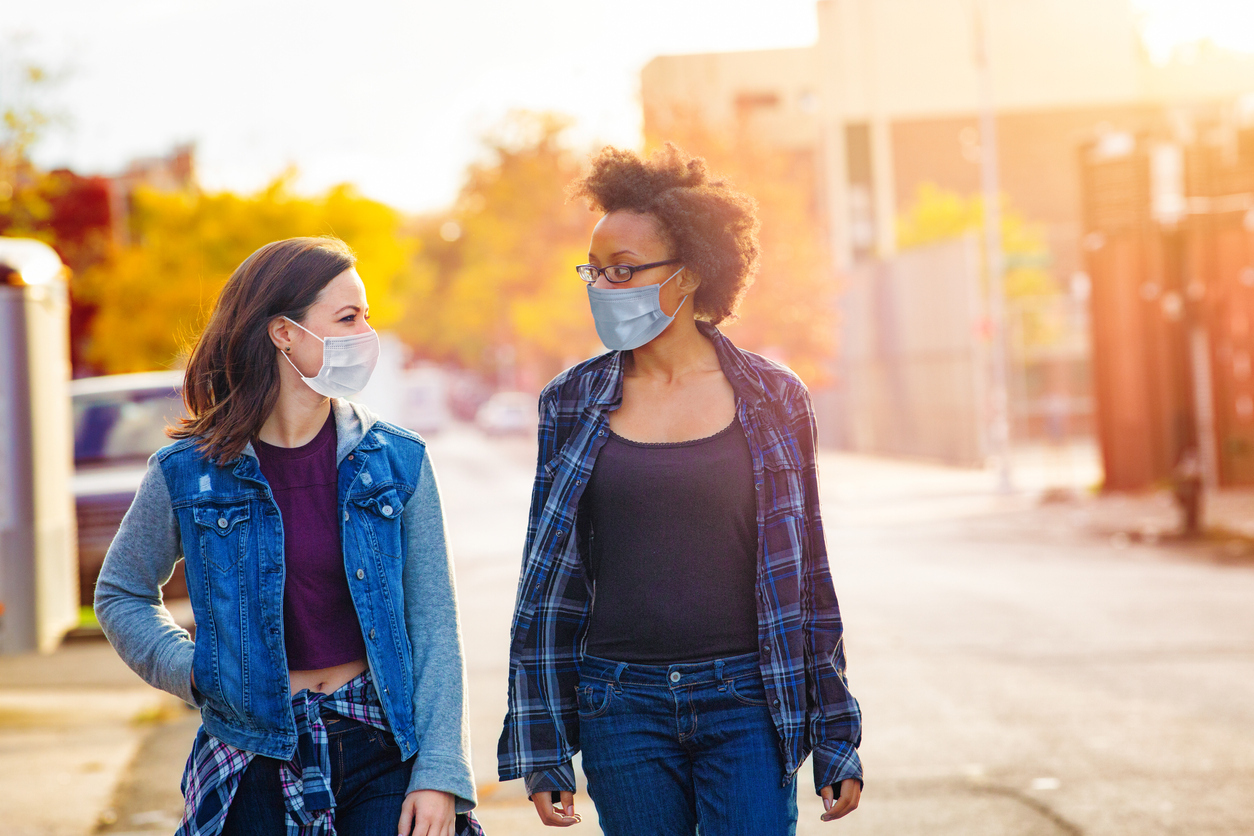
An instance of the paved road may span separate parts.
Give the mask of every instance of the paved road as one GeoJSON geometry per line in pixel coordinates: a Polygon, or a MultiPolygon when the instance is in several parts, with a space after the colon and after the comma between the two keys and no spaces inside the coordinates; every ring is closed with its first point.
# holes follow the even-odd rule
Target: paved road
{"type": "MultiPolygon", "coordinates": [[[[1254,834],[1254,568],[1207,563],[1177,549],[1099,537],[1093,502],[1038,506],[1025,496],[997,498],[985,473],[829,455],[822,460],[823,497],[834,574],[846,622],[851,686],[864,707],[867,786],[862,809],[841,822],[823,825],[803,766],[801,834],[836,833],[890,836],[1102,834],[1136,836],[1254,834]]],[[[534,460],[533,443],[523,439],[484,440],[470,429],[456,429],[431,440],[455,551],[470,673],[475,767],[481,784],[481,819],[491,835],[553,833],[539,826],[517,783],[495,784],[495,743],[503,713],[508,629],[534,460]]],[[[194,723],[184,718],[158,725],[146,737],[116,799],[114,833],[166,832],[178,806],[177,781],[194,723]]],[[[598,833],[591,803],[578,796],[585,823],[572,833],[598,833]]],[[[0,721],[0,776],[9,736],[0,721]]]]}
{"type": "MultiPolygon", "coordinates": [[[[1254,834],[1254,570],[1185,559],[1175,552],[1096,537],[1089,505],[1038,506],[1025,497],[997,498],[989,474],[847,456],[825,456],[822,479],[833,571],[846,620],[851,683],[864,708],[866,728],[863,752],[870,781],[862,809],[839,824],[821,825],[812,793],[802,792],[802,833],[906,834],[1254,834]]],[[[503,834],[541,833],[515,782],[493,788],[495,740],[503,708],[507,634],[534,452],[526,441],[485,447],[472,437],[450,433],[432,444],[448,504],[470,659],[476,771],[486,788],[482,820],[503,834]]]]}

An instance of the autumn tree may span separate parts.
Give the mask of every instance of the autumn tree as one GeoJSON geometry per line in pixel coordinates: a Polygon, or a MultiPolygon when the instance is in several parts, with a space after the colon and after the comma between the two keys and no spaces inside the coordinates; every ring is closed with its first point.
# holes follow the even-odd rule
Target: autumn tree
{"type": "MultiPolygon", "coordinates": [[[[1068,325],[1063,309],[1055,305],[1029,305],[1027,299],[1056,299],[1062,292],[1050,269],[1050,255],[1043,227],[1028,220],[1003,197],[1000,212],[1001,244],[1004,255],[1003,285],[1006,298],[1011,305],[1018,305],[1017,340],[1031,346],[1050,345],[1066,338],[1068,325]]],[[[923,183],[917,190],[915,199],[897,219],[898,246],[904,249],[976,235],[983,241],[985,199],[979,194],[967,196],[943,189],[933,183],[923,183]]]]}
{"type": "Polygon", "coordinates": [[[502,384],[534,389],[562,368],[602,350],[589,315],[586,293],[573,268],[586,261],[587,241],[594,220],[584,207],[565,201],[565,187],[580,173],[581,159],[562,142],[570,121],[557,115],[516,112],[485,139],[487,160],[471,166],[452,211],[418,221],[415,231],[421,242],[421,269],[405,300],[398,333],[422,353],[483,371],[502,384]]]}
{"type": "Polygon", "coordinates": [[[89,360],[108,373],[164,368],[177,364],[205,323],[218,293],[231,273],[251,252],[268,242],[291,237],[327,234],[344,239],[355,251],[371,305],[372,325],[385,329],[394,326],[401,312],[397,303],[414,279],[414,239],[401,234],[403,217],[395,209],[363,197],[346,184],[315,197],[298,196],[291,188],[294,172],[286,173],[256,194],[202,193],[198,191],[162,192],[141,188],[132,195],[129,245],[117,249],[107,260],[75,278],[75,292],[97,308],[86,353],[89,360]]]}
{"type": "Polygon", "coordinates": [[[12,237],[32,237],[50,244],[56,243],[48,224],[52,211],[48,192],[55,192],[54,184],[48,183],[44,174],[31,161],[31,152],[60,117],[48,108],[48,99],[57,77],[40,63],[29,57],[22,39],[10,35],[0,49],[0,184],[0,235],[12,237]]]}
{"type": "MultiPolygon", "coordinates": [[[[984,197],[978,194],[967,196],[943,189],[931,182],[919,185],[913,202],[896,220],[897,242],[900,248],[907,249],[937,242],[984,234],[984,197]]],[[[1032,295],[1053,295],[1059,290],[1048,268],[1049,252],[1043,227],[1030,222],[1003,197],[1000,209],[1001,243],[1005,259],[1005,285],[1007,297],[1014,298],[1032,295]]]]}

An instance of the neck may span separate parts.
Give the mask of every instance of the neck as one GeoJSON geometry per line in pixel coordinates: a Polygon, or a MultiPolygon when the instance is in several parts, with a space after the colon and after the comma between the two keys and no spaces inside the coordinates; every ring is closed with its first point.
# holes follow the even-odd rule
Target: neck
{"type": "Polygon", "coordinates": [[[274,446],[289,448],[299,447],[310,442],[324,426],[331,408],[330,399],[316,393],[305,384],[290,365],[280,359],[279,363],[280,391],[276,404],[258,432],[258,439],[274,446]]]}
{"type": "Polygon", "coordinates": [[[704,372],[719,367],[717,355],[711,342],[700,333],[692,316],[679,316],[655,339],[628,354],[627,373],[669,382],[692,372],[704,372]]]}

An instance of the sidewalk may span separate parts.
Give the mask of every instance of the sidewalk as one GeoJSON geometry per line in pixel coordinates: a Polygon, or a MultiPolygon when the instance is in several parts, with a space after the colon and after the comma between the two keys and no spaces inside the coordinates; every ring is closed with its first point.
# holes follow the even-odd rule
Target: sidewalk
{"type": "MultiPolygon", "coordinates": [[[[0,657],[0,807],[4,836],[87,836],[109,818],[119,780],[131,767],[141,744],[153,731],[189,714],[179,700],[150,688],[126,668],[107,643],[102,640],[65,644],[53,654],[0,657]]],[[[177,795],[178,769],[172,781],[177,795]]]]}

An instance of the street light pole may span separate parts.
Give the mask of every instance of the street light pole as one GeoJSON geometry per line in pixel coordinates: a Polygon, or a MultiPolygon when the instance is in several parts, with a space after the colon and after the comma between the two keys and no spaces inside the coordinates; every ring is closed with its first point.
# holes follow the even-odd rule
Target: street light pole
{"type": "Polygon", "coordinates": [[[1004,287],[1004,260],[1001,239],[1000,194],[998,163],[998,152],[988,18],[989,0],[974,0],[976,62],[980,89],[980,118],[981,180],[984,208],[985,257],[988,281],[988,318],[990,329],[990,396],[989,434],[991,451],[997,462],[999,493],[1009,493],[1013,490],[1010,450],[1010,433],[1007,352],[1004,287]]]}

